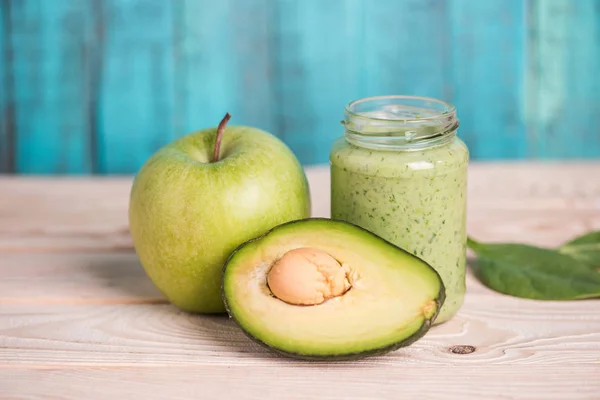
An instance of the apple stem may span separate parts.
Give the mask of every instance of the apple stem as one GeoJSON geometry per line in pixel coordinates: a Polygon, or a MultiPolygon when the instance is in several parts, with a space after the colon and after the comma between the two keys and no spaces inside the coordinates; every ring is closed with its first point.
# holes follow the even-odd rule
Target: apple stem
{"type": "Polygon", "coordinates": [[[227,112],[226,114],[219,124],[217,129],[217,133],[214,150],[213,157],[213,162],[215,162],[219,161],[219,156],[221,141],[225,127],[227,123],[231,117],[231,115],[227,112]]]}

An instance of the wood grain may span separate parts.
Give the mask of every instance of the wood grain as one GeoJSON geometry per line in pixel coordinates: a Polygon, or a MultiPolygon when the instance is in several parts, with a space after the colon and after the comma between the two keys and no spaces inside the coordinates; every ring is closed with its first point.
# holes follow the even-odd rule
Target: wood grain
{"type": "Polygon", "coordinates": [[[528,2],[530,31],[528,46],[530,53],[528,67],[525,116],[529,129],[529,145],[532,155],[539,157],[568,158],[597,158],[600,147],[600,137],[598,125],[598,115],[600,115],[600,77],[595,71],[600,70],[600,0],[582,0],[573,2],[568,0],[533,0],[528,2]]]}
{"type": "Polygon", "coordinates": [[[249,0],[216,2],[209,0],[184,0],[173,3],[175,39],[173,56],[177,73],[174,78],[176,137],[193,131],[216,126],[227,111],[233,115],[229,125],[251,125],[281,135],[276,128],[275,117],[277,104],[274,98],[273,43],[273,2],[268,0],[249,0]]]}
{"type": "MultiPolygon", "coordinates": [[[[562,302],[528,300],[502,295],[485,287],[468,272],[466,302],[455,319],[434,328],[413,345],[385,355],[354,362],[304,362],[281,357],[253,343],[228,317],[185,314],[166,302],[144,272],[129,242],[126,214],[131,177],[103,179],[50,178],[0,178],[0,399],[149,398],[233,398],[242,399],[293,398],[396,399],[403,396],[430,399],[576,399],[597,400],[600,392],[600,317],[597,300],[562,302]],[[460,351],[470,345],[472,352],[460,351]]],[[[554,246],[574,235],[600,226],[600,163],[580,162],[568,164],[498,163],[472,163],[469,178],[469,233],[481,240],[514,240],[554,246]]],[[[329,174],[327,166],[306,168],[313,196],[313,216],[329,216],[329,174]]]]}
{"type": "Polygon", "coordinates": [[[274,39],[276,92],[277,130],[304,165],[327,162],[331,144],[335,138],[343,135],[343,128],[340,124],[344,107],[349,102],[358,98],[363,91],[361,72],[369,55],[365,54],[369,47],[365,46],[363,34],[363,24],[366,7],[364,2],[337,0],[320,2],[310,1],[288,1],[270,2],[276,6],[276,21],[273,33],[274,39]]]}
{"type": "Polygon", "coordinates": [[[167,302],[146,275],[135,253],[131,251],[126,253],[98,252],[75,253],[77,252],[4,253],[0,258],[0,304],[61,304],[94,305],[123,304],[159,304],[167,302]]]}
{"type": "Polygon", "coordinates": [[[473,159],[501,158],[506,159],[517,159],[529,156],[526,137],[526,126],[522,117],[523,107],[521,99],[525,94],[523,85],[525,72],[527,18],[524,17],[525,9],[523,0],[488,0],[484,1],[452,0],[449,3],[450,26],[451,44],[447,52],[451,58],[449,70],[453,76],[445,81],[451,86],[451,95],[447,99],[455,104],[460,122],[459,134],[468,145],[473,159]]]}
{"type": "Polygon", "coordinates": [[[0,251],[58,251],[68,249],[108,249],[112,250],[131,249],[131,242],[128,229],[127,212],[131,177],[111,180],[100,178],[89,181],[77,178],[51,179],[6,177],[0,179],[0,251]]]}
{"type": "Polygon", "coordinates": [[[368,96],[403,94],[435,97],[448,101],[452,101],[452,64],[453,38],[451,34],[452,15],[449,9],[451,1],[437,0],[422,1],[418,0],[397,1],[393,0],[380,0],[377,7],[372,7],[367,2],[363,2],[364,36],[361,44],[363,71],[361,78],[364,82],[363,92],[368,96]],[[415,79],[416,76],[428,77],[424,79],[415,79]]]}
{"type": "Polygon", "coordinates": [[[173,124],[174,102],[174,61],[172,56],[173,32],[173,3],[148,0],[132,0],[120,1],[111,0],[99,2],[103,28],[101,62],[102,71],[98,99],[99,114],[98,139],[98,172],[115,174],[136,172],[151,154],[174,138],[173,124]]]}
{"type": "Polygon", "coordinates": [[[10,13],[10,7],[11,5],[9,0],[0,0],[0,107],[0,173],[14,172],[15,167],[14,162],[14,142],[15,136],[14,111],[13,77],[12,68],[13,52],[11,36],[12,32],[10,13]]]}
{"type": "Polygon", "coordinates": [[[0,63],[10,62],[12,77],[9,81],[14,99],[13,129],[16,134],[11,151],[16,154],[16,168],[19,172],[40,174],[73,172],[89,173],[92,169],[90,145],[88,103],[90,99],[88,88],[90,67],[86,62],[88,54],[88,41],[92,24],[91,2],[74,2],[67,0],[43,1],[26,0],[10,2],[11,48],[12,60],[1,60],[0,63]]]}
{"type": "MultiPolygon", "coordinates": [[[[83,264],[80,269],[70,275],[62,274],[60,303],[52,301],[51,293],[46,296],[37,295],[28,299],[31,304],[14,301],[15,297],[0,297],[0,366],[20,365],[39,366],[83,365],[87,366],[198,365],[206,364],[264,366],[274,363],[304,364],[279,357],[252,342],[225,316],[202,316],[183,313],[169,304],[136,304],[135,299],[145,300],[149,297],[138,287],[145,284],[143,279],[137,284],[131,277],[111,288],[110,281],[93,275],[83,264]],[[94,282],[85,298],[104,297],[113,293],[117,295],[96,305],[82,302],[78,281],[94,282]]],[[[499,295],[483,287],[470,277],[468,297],[458,316],[446,324],[435,327],[422,339],[413,345],[387,355],[364,360],[361,365],[384,366],[389,364],[422,365],[563,365],[599,364],[600,360],[600,315],[597,311],[597,299],[575,303],[563,302],[535,302],[499,295]],[[460,345],[473,346],[476,350],[469,354],[454,354],[452,348],[460,345]]],[[[56,278],[50,279],[47,285],[42,284],[43,269],[27,291],[48,290],[56,278]]],[[[27,280],[13,281],[17,293],[27,280]]]]}
{"type": "Polygon", "coordinates": [[[141,0],[93,0],[76,2],[67,0],[0,0],[0,172],[87,174],[134,173],[154,150],[175,138],[195,130],[215,126],[226,111],[232,112],[232,123],[258,126],[284,139],[305,166],[327,162],[330,144],[343,133],[339,124],[345,104],[361,97],[394,94],[433,96],[455,103],[461,123],[460,131],[476,160],[573,158],[600,158],[600,138],[597,117],[600,113],[600,0],[382,0],[376,8],[367,0],[292,1],[286,0],[242,0],[230,1],[192,0],[165,1],[141,0]]]}
{"type": "Polygon", "coordinates": [[[311,364],[295,365],[274,365],[249,368],[245,365],[203,365],[191,367],[126,367],[122,368],[88,367],[67,368],[55,367],[38,369],[16,368],[0,371],[0,398],[7,400],[25,399],[32,400],[51,398],[57,400],[87,398],[108,399],[112,398],[125,399],[186,399],[195,398],[208,399],[274,399],[373,400],[412,398],[427,400],[485,399],[493,400],[521,399],[526,400],[598,400],[600,365],[586,366],[569,366],[568,373],[562,366],[485,366],[465,366],[450,368],[443,366],[436,368],[389,364],[376,369],[365,366],[351,366],[319,367],[311,364]]]}

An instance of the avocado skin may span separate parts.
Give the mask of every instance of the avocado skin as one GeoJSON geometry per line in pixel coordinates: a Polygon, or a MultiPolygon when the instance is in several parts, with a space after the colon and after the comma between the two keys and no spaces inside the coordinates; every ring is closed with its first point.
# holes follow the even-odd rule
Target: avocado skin
{"type": "Polygon", "coordinates": [[[236,318],[231,311],[225,294],[224,279],[222,279],[221,288],[221,295],[227,314],[249,339],[267,349],[284,356],[307,361],[354,361],[360,359],[382,355],[410,345],[423,337],[429,330],[437,317],[446,298],[445,286],[440,276],[434,268],[428,263],[416,256],[371,232],[357,225],[341,220],[330,219],[321,217],[311,217],[287,222],[274,227],[259,236],[239,245],[229,256],[226,261],[222,270],[222,274],[224,275],[230,262],[235,256],[238,251],[246,245],[262,239],[266,236],[282,227],[310,221],[331,221],[351,226],[362,231],[367,234],[375,237],[411,257],[427,265],[437,276],[440,282],[440,288],[438,295],[435,299],[437,305],[435,314],[429,319],[426,319],[423,325],[409,337],[404,340],[390,345],[364,351],[335,355],[315,355],[286,351],[273,347],[254,336],[250,334],[236,318]]]}

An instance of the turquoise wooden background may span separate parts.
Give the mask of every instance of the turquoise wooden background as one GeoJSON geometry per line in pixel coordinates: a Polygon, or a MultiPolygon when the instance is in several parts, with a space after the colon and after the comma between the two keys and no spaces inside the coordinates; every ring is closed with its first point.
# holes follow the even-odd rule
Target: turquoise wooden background
{"type": "Polygon", "coordinates": [[[326,163],[330,144],[341,132],[342,106],[359,97],[387,94],[411,94],[437,97],[455,103],[462,121],[460,133],[469,146],[474,159],[575,158],[600,157],[600,0],[107,0],[0,0],[0,171],[24,173],[133,173],[158,147],[190,131],[217,124],[226,110],[232,114],[231,124],[251,124],[273,132],[289,144],[304,164],[326,163]]]}

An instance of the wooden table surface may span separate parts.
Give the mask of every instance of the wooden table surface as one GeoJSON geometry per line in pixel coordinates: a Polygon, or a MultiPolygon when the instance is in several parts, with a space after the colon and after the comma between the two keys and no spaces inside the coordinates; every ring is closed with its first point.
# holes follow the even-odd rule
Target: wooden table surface
{"type": "MultiPolygon", "coordinates": [[[[356,362],[314,363],[282,358],[254,345],[226,317],[189,315],[169,306],[145,275],[133,251],[126,216],[131,178],[54,178],[0,177],[0,399],[182,399],[186,398],[253,399],[398,399],[410,396],[421,399],[600,399],[600,300],[553,302],[525,300],[494,293],[469,275],[467,296],[463,308],[453,320],[432,330],[416,344],[387,355],[356,362]],[[462,345],[475,347],[475,352],[460,355],[452,351],[462,345]]],[[[481,241],[516,241],[551,246],[591,229],[600,229],[600,162],[563,164],[472,164],[470,171],[468,233],[481,241]]],[[[327,167],[306,168],[312,191],[315,216],[329,216],[329,175],[327,167]]]]}

